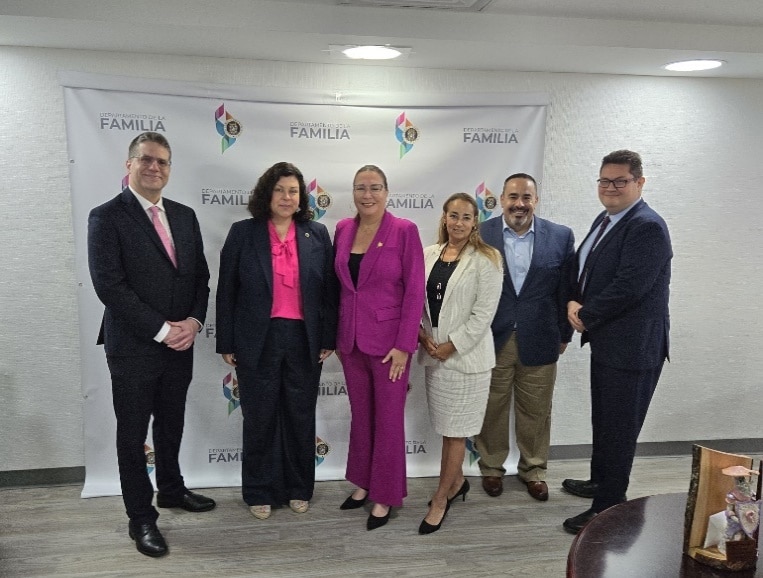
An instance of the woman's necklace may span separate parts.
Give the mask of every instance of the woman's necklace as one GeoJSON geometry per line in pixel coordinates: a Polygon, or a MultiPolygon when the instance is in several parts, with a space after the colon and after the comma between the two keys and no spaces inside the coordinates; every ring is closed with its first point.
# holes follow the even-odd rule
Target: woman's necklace
{"type": "Polygon", "coordinates": [[[447,242],[441,251],[439,258],[440,261],[445,264],[446,267],[451,267],[454,263],[458,263],[459,259],[465,248],[468,244],[468,241],[462,245],[457,254],[455,259],[451,261],[444,261],[444,255],[449,245],[447,242]]]}

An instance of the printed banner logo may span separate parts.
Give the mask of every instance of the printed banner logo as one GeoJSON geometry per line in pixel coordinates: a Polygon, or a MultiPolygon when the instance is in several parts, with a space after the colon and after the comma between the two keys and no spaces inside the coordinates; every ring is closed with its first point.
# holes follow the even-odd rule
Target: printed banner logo
{"type": "Polygon", "coordinates": [[[465,441],[466,447],[466,453],[469,460],[469,464],[470,466],[479,461],[480,455],[476,448],[473,437],[467,437],[465,441]]]}
{"type": "Polygon", "coordinates": [[[150,475],[154,471],[155,467],[155,453],[152,447],[144,443],[144,451],[146,463],[147,473],[150,475]]]}
{"type": "Polygon", "coordinates": [[[334,140],[351,140],[349,129],[350,125],[341,123],[321,122],[313,122],[291,121],[289,125],[290,138],[305,139],[334,140]]]}
{"type": "Polygon", "coordinates": [[[162,115],[144,114],[122,113],[100,112],[100,130],[126,130],[144,132],[166,132],[164,124],[165,119],[162,115]]]}
{"type": "Polygon", "coordinates": [[[251,194],[249,190],[242,189],[205,187],[201,189],[201,203],[204,205],[219,205],[242,206],[247,206],[249,202],[251,194]]]}
{"type": "Polygon", "coordinates": [[[491,217],[493,211],[497,205],[496,197],[493,194],[486,186],[484,180],[475,188],[475,195],[479,213],[478,218],[478,222],[482,222],[491,217]]]}
{"type": "Polygon", "coordinates": [[[216,463],[220,463],[243,462],[243,448],[212,448],[208,450],[208,464],[216,463]]]}
{"type": "Polygon", "coordinates": [[[231,115],[225,110],[225,106],[223,103],[215,112],[215,120],[217,132],[222,136],[222,154],[235,143],[242,130],[241,124],[231,115]]]}
{"type": "Polygon", "coordinates": [[[406,455],[427,454],[426,441],[408,440],[406,443],[406,455]]]}
{"type": "Polygon", "coordinates": [[[232,373],[227,373],[223,379],[222,383],[224,396],[228,401],[228,416],[240,406],[240,402],[238,382],[232,373]]]}
{"type": "Polygon", "coordinates": [[[499,128],[467,127],[463,129],[463,142],[470,144],[518,144],[517,130],[510,128],[499,128]]]}
{"type": "Polygon", "coordinates": [[[316,435],[315,448],[315,466],[318,466],[324,462],[325,456],[330,453],[330,447],[324,440],[317,436],[316,435]]]}
{"type": "Polygon", "coordinates": [[[391,209],[412,209],[425,210],[434,208],[433,200],[435,195],[427,193],[392,193],[388,195],[386,208],[391,209]]]}
{"type": "Polygon", "coordinates": [[[405,112],[403,112],[396,118],[395,135],[400,144],[400,159],[412,149],[414,144],[419,139],[419,130],[407,118],[405,112]]]}
{"type": "Polygon", "coordinates": [[[332,200],[329,194],[317,184],[317,179],[314,179],[309,182],[307,189],[308,194],[309,206],[313,213],[313,220],[318,221],[325,215],[328,208],[330,207],[332,200]]]}

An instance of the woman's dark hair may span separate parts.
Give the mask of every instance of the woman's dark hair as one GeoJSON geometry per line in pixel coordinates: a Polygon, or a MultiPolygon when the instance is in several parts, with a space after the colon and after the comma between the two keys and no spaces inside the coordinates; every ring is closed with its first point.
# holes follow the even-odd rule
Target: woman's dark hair
{"type": "Polygon", "coordinates": [[[299,209],[293,216],[294,221],[303,222],[312,220],[313,213],[309,206],[309,201],[303,174],[295,165],[287,162],[278,162],[266,170],[260,177],[257,183],[251,192],[247,208],[254,218],[264,220],[270,219],[272,215],[271,204],[274,189],[278,181],[284,177],[296,177],[299,184],[299,209]]]}

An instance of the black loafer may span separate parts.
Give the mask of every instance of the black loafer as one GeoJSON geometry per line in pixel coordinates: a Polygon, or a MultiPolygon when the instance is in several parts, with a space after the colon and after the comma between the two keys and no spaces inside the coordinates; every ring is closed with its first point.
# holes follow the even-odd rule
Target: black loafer
{"type": "Polygon", "coordinates": [[[152,557],[160,557],[168,554],[168,547],[162,535],[158,529],[155,523],[150,523],[136,524],[129,522],[129,537],[135,541],[137,550],[143,554],[152,557]]]}
{"type": "Polygon", "coordinates": [[[567,519],[563,522],[563,526],[566,531],[572,534],[576,534],[592,519],[597,516],[597,513],[590,509],[576,516],[567,519]]]}
{"type": "Polygon", "coordinates": [[[573,495],[589,499],[593,499],[598,488],[598,484],[589,480],[564,479],[562,483],[562,488],[567,492],[573,495]]]}
{"type": "Polygon", "coordinates": [[[216,502],[212,499],[188,490],[179,498],[167,498],[157,494],[157,506],[161,508],[180,508],[190,512],[203,512],[211,510],[215,508],[216,502]]]}

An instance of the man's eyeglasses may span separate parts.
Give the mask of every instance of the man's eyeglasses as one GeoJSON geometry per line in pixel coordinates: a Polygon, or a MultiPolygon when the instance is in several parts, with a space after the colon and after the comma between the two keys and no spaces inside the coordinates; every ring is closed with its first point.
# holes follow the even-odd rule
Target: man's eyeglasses
{"type": "Polygon", "coordinates": [[[606,189],[612,184],[616,189],[621,189],[625,187],[629,182],[638,180],[637,178],[633,178],[625,179],[626,178],[612,180],[604,178],[597,179],[597,181],[599,188],[606,189]]]}
{"type": "Polygon", "coordinates": [[[379,184],[375,184],[368,187],[364,185],[354,185],[353,188],[354,191],[360,193],[364,193],[368,190],[372,193],[381,193],[384,189],[384,185],[379,184]]]}
{"type": "Polygon", "coordinates": [[[171,165],[171,161],[166,159],[157,158],[152,156],[147,155],[139,156],[134,156],[130,157],[138,160],[143,167],[147,168],[153,165],[155,161],[160,168],[167,168],[171,165]]]}

